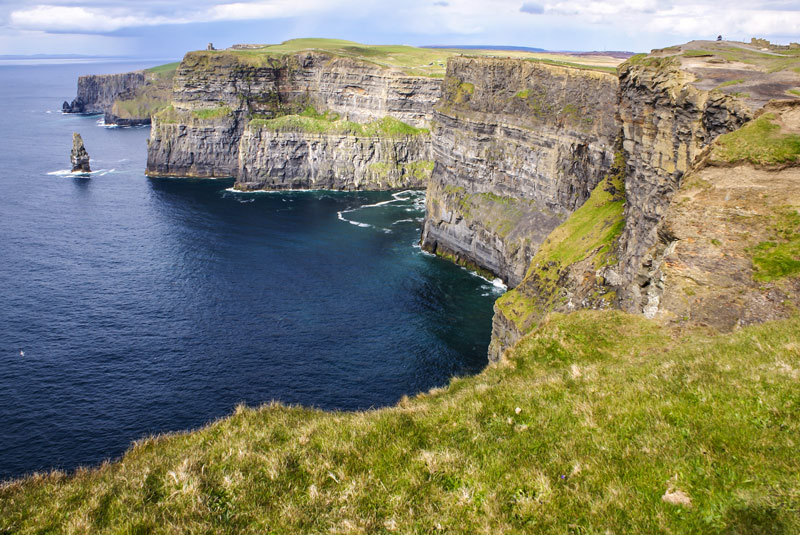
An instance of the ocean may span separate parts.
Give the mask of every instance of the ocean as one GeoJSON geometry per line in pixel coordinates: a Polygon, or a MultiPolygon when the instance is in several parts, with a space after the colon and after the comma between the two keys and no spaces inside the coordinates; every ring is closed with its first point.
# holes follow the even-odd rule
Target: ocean
{"type": "Polygon", "coordinates": [[[148,435],[196,428],[231,413],[239,403],[255,406],[274,400],[329,410],[362,410],[393,404],[401,397],[447,384],[451,377],[476,373],[486,365],[493,304],[503,288],[422,251],[418,248],[425,192],[333,192],[239,193],[231,191],[232,180],[151,179],[144,176],[148,128],[112,128],[103,126],[100,116],[61,115],[61,102],[74,98],[78,75],[129,71],[158,63],[67,63],[46,65],[0,65],[0,97],[4,105],[0,181],[0,481],[51,468],[68,470],[121,456],[132,441],[148,435]],[[82,134],[94,172],[88,179],[68,173],[73,131],[82,134]]]}

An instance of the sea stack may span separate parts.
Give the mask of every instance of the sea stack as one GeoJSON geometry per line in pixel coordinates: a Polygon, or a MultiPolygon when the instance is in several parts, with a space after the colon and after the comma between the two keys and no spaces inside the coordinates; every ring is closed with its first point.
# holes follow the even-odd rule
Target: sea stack
{"type": "Polygon", "coordinates": [[[72,172],[90,172],[90,157],[86,150],[81,136],[77,133],[73,133],[73,145],[71,153],[72,172]]]}

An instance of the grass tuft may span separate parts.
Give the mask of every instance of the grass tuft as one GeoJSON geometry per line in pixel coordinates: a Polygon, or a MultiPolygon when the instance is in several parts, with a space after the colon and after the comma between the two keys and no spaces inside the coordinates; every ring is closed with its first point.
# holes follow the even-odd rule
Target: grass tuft
{"type": "Polygon", "coordinates": [[[192,110],[191,115],[195,118],[205,120],[210,120],[220,118],[231,115],[232,111],[231,108],[225,105],[204,109],[192,110]]]}
{"type": "Polygon", "coordinates": [[[755,271],[754,276],[755,280],[765,282],[800,274],[800,213],[795,210],[785,210],[777,214],[774,219],[774,224],[770,227],[771,239],[762,241],[751,250],[755,271]]]}

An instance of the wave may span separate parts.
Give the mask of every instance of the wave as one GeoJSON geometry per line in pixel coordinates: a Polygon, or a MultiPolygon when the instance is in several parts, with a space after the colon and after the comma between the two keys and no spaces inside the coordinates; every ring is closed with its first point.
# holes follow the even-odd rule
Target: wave
{"type": "Polygon", "coordinates": [[[359,227],[366,228],[374,228],[373,225],[372,225],[365,223],[347,219],[342,215],[343,211],[341,211],[336,213],[339,220],[346,222],[359,227]]]}
{"type": "Polygon", "coordinates": [[[68,169],[64,169],[62,170],[58,170],[46,173],[47,175],[54,176],[73,177],[77,177],[104,176],[108,174],[116,171],[116,169],[101,169],[89,172],[82,172],[78,171],[74,172],[68,169]]]}
{"type": "MultiPolygon", "coordinates": [[[[378,228],[372,225],[344,217],[344,214],[351,213],[366,209],[392,205],[398,203],[411,201],[413,206],[402,209],[406,212],[419,212],[424,205],[425,195],[424,191],[410,190],[405,190],[392,193],[392,199],[364,205],[344,210],[337,212],[338,219],[352,224],[366,228],[367,227],[378,228]]],[[[414,221],[411,219],[403,219],[392,222],[391,225],[405,221],[414,221]]],[[[385,228],[381,227],[380,229],[386,233],[392,232],[390,228],[385,228]]]]}

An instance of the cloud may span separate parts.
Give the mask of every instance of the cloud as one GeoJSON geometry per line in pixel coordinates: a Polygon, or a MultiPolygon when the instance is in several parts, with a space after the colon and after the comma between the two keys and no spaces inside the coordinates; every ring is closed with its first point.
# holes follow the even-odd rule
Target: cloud
{"type": "Polygon", "coordinates": [[[173,5],[170,10],[156,4],[148,11],[146,2],[133,8],[123,8],[84,1],[85,6],[39,5],[29,8],[23,8],[10,12],[9,25],[14,29],[33,30],[61,33],[69,32],[82,33],[109,33],[123,28],[224,21],[258,20],[297,17],[315,13],[320,13],[335,7],[335,2],[325,2],[321,0],[272,0],[268,1],[220,3],[204,6],[195,4],[193,8],[187,8],[180,4],[173,5]]]}
{"type": "Polygon", "coordinates": [[[800,36],[800,0],[727,0],[723,11],[715,0],[494,0],[490,4],[484,0],[405,0],[399,4],[378,0],[359,0],[358,4],[345,0],[116,0],[0,0],[0,35],[9,31],[36,31],[51,34],[74,34],[122,36],[169,42],[171,33],[157,28],[166,25],[181,25],[204,24],[203,34],[221,41],[273,42],[293,37],[317,35],[375,42],[388,40],[426,44],[430,42],[465,44],[506,44],[571,49],[582,47],[597,48],[647,49],[696,38],[713,38],[717,35],[748,40],[753,34],[782,42],[800,36]],[[260,21],[281,21],[269,31],[257,28],[260,21]],[[246,26],[250,33],[236,32],[246,26]],[[536,16],[520,16],[520,12],[536,16]]]}
{"type": "Polygon", "coordinates": [[[520,11],[524,13],[535,14],[540,14],[544,13],[544,7],[539,4],[531,2],[524,2],[520,8],[520,11]]]}

